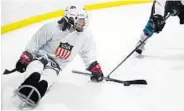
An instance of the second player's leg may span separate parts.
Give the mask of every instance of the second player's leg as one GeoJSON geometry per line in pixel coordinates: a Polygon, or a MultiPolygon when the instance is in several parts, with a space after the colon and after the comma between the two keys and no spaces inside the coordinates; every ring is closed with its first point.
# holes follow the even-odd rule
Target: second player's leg
{"type": "Polygon", "coordinates": [[[141,34],[140,39],[136,46],[136,47],[140,45],[142,42],[142,44],[141,46],[137,48],[136,52],[139,54],[142,54],[142,52],[144,49],[144,47],[146,43],[146,40],[143,44],[142,41],[143,42],[147,37],[151,37],[155,32],[158,33],[163,29],[165,25],[165,21],[163,16],[158,14],[155,14],[155,8],[156,2],[154,1],[152,8],[151,14],[149,19],[144,29],[143,28],[143,33],[141,34]]]}

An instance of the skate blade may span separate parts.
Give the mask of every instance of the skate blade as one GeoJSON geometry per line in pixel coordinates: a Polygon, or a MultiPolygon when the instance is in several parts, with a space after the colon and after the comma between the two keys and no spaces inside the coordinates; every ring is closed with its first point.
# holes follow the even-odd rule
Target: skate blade
{"type": "Polygon", "coordinates": [[[27,104],[26,102],[21,102],[23,103],[19,106],[19,110],[32,110],[36,107],[33,107],[27,104]]]}
{"type": "Polygon", "coordinates": [[[12,106],[12,108],[11,106],[12,110],[31,110],[35,108],[29,105],[24,101],[23,102],[23,98],[22,100],[18,95],[16,95],[12,97],[10,101],[10,103],[12,106]]]}
{"type": "Polygon", "coordinates": [[[32,110],[37,106],[32,106],[26,102],[24,101],[27,101],[23,98],[19,96],[18,97],[22,100],[20,105],[18,107],[19,110],[32,110]]]}

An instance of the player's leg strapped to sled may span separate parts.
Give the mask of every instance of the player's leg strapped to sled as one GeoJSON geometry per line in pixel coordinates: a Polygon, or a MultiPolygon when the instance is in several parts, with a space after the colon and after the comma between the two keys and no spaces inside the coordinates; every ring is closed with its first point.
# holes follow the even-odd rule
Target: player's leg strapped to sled
{"type": "Polygon", "coordinates": [[[36,55],[35,59],[31,62],[29,64],[27,67],[26,76],[27,76],[24,82],[18,87],[17,94],[20,98],[21,99],[27,104],[33,107],[34,107],[38,104],[40,99],[43,97],[49,87],[53,84],[56,79],[57,75],[59,74],[60,68],[58,64],[53,60],[51,58],[45,57],[48,55],[36,55]],[[37,67],[34,66],[36,65],[37,67]]]}

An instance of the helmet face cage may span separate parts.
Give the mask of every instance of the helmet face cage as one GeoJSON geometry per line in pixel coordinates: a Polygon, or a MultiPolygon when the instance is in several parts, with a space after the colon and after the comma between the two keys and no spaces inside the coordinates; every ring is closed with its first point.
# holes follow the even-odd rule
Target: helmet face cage
{"type": "Polygon", "coordinates": [[[87,19],[88,21],[87,17],[83,18],[77,18],[76,23],[75,22],[74,27],[77,31],[81,32],[85,29],[83,28],[87,26],[87,21],[88,23],[87,19]]]}
{"type": "Polygon", "coordinates": [[[79,9],[74,6],[71,6],[64,11],[66,12],[65,16],[68,20],[68,22],[71,26],[72,27],[78,31],[78,32],[82,32],[84,30],[84,26],[85,28],[88,24],[88,17],[87,13],[84,8],[79,8],[79,9]]]}

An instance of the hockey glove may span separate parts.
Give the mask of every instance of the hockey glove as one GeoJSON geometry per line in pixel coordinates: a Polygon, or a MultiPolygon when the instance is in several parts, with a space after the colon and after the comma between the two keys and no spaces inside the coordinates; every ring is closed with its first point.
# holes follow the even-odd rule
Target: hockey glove
{"type": "Polygon", "coordinates": [[[181,3],[181,1],[177,0],[179,1],[167,1],[165,7],[165,13],[170,13],[172,17],[173,16],[176,16],[180,13],[181,9],[183,6],[181,3]]]}
{"type": "Polygon", "coordinates": [[[26,70],[27,65],[33,60],[33,58],[32,54],[28,53],[30,52],[24,51],[21,56],[19,60],[17,61],[16,66],[17,71],[21,73],[25,72],[26,70]]]}
{"type": "Polygon", "coordinates": [[[152,18],[154,26],[155,26],[154,29],[155,29],[154,32],[159,33],[161,30],[162,32],[162,28],[163,29],[165,25],[165,21],[163,16],[159,15],[154,15],[152,18]]]}
{"type": "Polygon", "coordinates": [[[184,24],[184,5],[183,7],[178,15],[178,16],[180,20],[180,24],[184,24]]]}
{"type": "Polygon", "coordinates": [[[89,66],[88,70],[91,71],[92,75],[90,79],[92,80],[90,81],[97,82],[101,82],[102,81],[104,76],[100,66],[96,60],[95,62],[94,62],[89,66]]]}
{"type": "Polygon", "coordinates": [[[146,36],[151,37],[152,36],[154,32],[159,33],[161,30],[162,32],[163,27],[165,26],[165,22],[163,16],[159,15],[153,15],[149,21],[148,22],[143,31],[145,35],[148,35],[146,36]]]}

